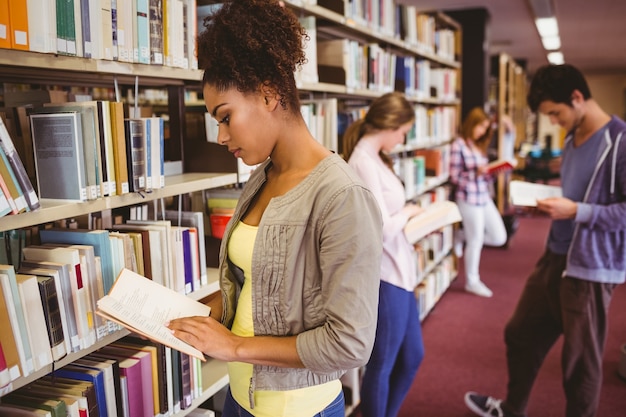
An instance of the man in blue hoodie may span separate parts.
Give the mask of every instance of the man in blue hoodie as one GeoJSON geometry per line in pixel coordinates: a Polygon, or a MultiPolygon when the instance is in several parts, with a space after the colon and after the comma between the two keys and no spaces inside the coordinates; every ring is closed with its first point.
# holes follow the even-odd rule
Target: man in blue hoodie
{"type": "Polygon", "coordinates": [[[608,115],[592,97],[583,74],[572,65],[546,65],[538,69],[531,83],[527,100],[532,111],[544,114],[568,132],[564,145],[561,169],[561,182],[563,197],[537,201],[537,208],[553,218],[545,251],[528,279],[517,306],[505,329],[505,338],[509,380],[504,401],[469,391],[465,396],[466,405],[479,416],[525,417],[531,389],[545,357],[558,338],[563,334],[562,367],[567,417],[593,417],[597,410],[602,382],[602,360],[608,329],[607,315],[614,288],[626,278],[626,123],[615,116],[608,115]]]}

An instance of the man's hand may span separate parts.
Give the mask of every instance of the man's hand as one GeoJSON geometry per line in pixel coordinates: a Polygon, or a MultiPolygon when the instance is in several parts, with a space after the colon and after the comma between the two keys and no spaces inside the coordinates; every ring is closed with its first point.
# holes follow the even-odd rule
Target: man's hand
{"type": "Polygon", "coordinates": [[[547,214],[553,219],[558,220],[575,218],[577,210],[577,204],[572,200],[562,197],[552,197],[537,201],[537,209],[547,214]]]}

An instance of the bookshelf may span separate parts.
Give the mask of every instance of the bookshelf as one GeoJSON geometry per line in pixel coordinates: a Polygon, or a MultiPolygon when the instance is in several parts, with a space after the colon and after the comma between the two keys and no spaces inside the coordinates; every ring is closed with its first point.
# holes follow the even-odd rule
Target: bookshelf
{"type": "MultiPolygon", "coordinates": [[[[313,21],[312,38],[316,43],[339,39],[351,40],[362,52],[374,50],[389,66],[386,73],[358,85],[349,84],[346,78],[349,67],[324,64],[330,71],[330,78],[315,66],[313,78],[296,78],[305,104],[331,100],[337,106],[325,124],[351,112],[384,93],[393,90],[404,91],[408,99],[415,104],[417,120],[416,129],[406,146],[393,153],[399,164],[410,164],[424,149],[442,149],[444,153],[455,132],[461,103],[461,30],[454,20],[437,11],[420,11],[411,6],[401,6],[391,1],[382,3],[391,8],[382,10],[388,17],[400,12],[404,18],[402,28],[394,26],[393,19],[379,21],[376,13],[368,14],[353,7],[355,2],[344,0],[291,0],[284,3],[301,17],[313,21]],[[395,68],[399,58],[406,59],[410,70],[397,82],[395,68]],[[446,39],[444,43],[435,42],[435,33],[446,39]]],[[[210,190],[242,182],[232,157],[222,147],[208,142],[201,128],[190,129],[189,120],[199,123],[198,114],[204,114],[203,102],[191,104],[185,102],[186,91],[201,91],[202,71],[163,65],[144,64],[2,48],[0,55],[0,79],[7,83],[95,87],[110,88],[117,83],[128,92],[137,83],[142,88],[153,88],[167,91],[167,102],[153,103],[169,115],[170,155],[175,160],[182,159],[183,173],[166,177],[166,186],[148,193],[134,193],[101,198],[81,203],[43,202],[41,210],[0,218],[0,231],[25,228],[67,218],[210,190]]],[[[416,257],[416,265],[426,284],[415,295],[423,302],[427,287],[429,305],[417,313],[423,319],[447,287],[454,274],[454,265],[450,254],[451,241],[447,230],[419,240],[421,258],[416,257]]],[[[175,417],[183,417],[229,383],[224,363],[210,360],[203,367],[203,392],[188,409],[176,413],[175,417]]],[[[433,198],[444,198],[447,177],[445,170],[435,175],[424,175],[412,178],[413,188],[407,190],[407,200],[421,200],[423,205],[433,198]]],[[[118,331],[85,350],[71,354],[53,365],[56,369],[115,341],[126,335],[126,331],[118,331]]],[[[202,299],[218,291],[216,269],[209,268],[209,284],[189,296],[202,299]]],[[[358,369],[347,374],[354,401],[347,403],[347,415],[358,405],[358,369]]],[[[52,368],[48,367],[12,382],[11,391],[24,386],[51,372],[52,368]]],[[[340,134],[334,140],[333,150],[340,152],[340,134]]],[[[361,75],[366,74],[370,66],[362,62],[361,75]]],[[[198,0],[197,4],[212,3],[198,0]]]]}
{"type": "MultiPolygon", "coordinates": [[[[501,53],[492,57],[491,66],[491,75],[489,97],[489,104],[495,117],[498,122],[494,140],[491,147],[491,152],[495,159],[507,159],[514,158],[522,143],[526,140],[528,113],[526,102],[527,82],[527,77],[525,69],[509,55],[505,53],[501,53]],[[500,122],[504,116],[510,118],[514,130],[515,142],[510,144],[507,138],[504,124],[500,122]]],[[[501,214],[506,215],[512,211],[508,196],[508,184],[511,179],[512,173],[503,173],[498,175],[495,186],[496,196],[495,194],[496,204],[501,214]]]]}

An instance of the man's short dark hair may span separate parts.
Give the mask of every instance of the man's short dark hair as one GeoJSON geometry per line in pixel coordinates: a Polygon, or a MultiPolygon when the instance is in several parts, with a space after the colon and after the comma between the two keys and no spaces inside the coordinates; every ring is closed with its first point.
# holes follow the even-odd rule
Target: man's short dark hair
{"type": "Polygon", "coordinates": [[[540,104],[544,101],[549,100],[558,103],[563,103],[571,106],[571,96],[574,90],[578,90],[583,96],[585,100],[591,98],[591,94],[588,85],[584,76],[577,68],[569,64],[555,65],[550,64],[541,67],[536,71],[531,83],[527,99],[527,103],[532,111],[536,112],[540,104]]]}

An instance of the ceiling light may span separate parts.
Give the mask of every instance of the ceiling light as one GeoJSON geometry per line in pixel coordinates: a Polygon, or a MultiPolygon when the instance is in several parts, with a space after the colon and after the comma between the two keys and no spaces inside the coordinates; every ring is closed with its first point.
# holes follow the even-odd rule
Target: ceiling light
{"type": "Polygon", "coordinates": [[[542,37],[541,39],[544,49],[550,51],[557,50],[561,48],[561,44],[560,37],[558,36],[550,36],[546,37],[542,37]]]}
{"type": "Polygon", "coordinates": [[[541,37],[558,36],[558,27],[557,22],[555,17],[549,17],[547,18],[537,18],[535,21],[537,29],[541,37]]]}
{"type": "Polygon", "coordinates": [[[551,52],[547,54],[547,58],[550,63],[556,65],[560,65],[564,63],[564,57],[562,52],[558,51],[556,52],[551,52]]]}

